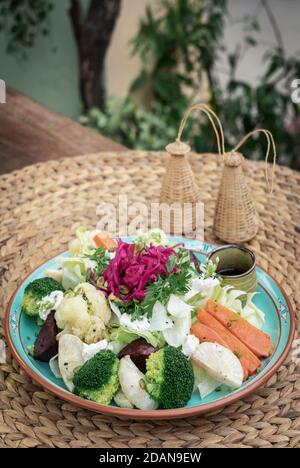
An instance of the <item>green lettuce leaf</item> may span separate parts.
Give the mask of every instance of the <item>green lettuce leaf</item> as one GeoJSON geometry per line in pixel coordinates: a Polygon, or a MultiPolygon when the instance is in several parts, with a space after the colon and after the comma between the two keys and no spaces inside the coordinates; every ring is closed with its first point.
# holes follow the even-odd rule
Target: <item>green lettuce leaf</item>
{"type": "Polygon", "coordinates": [[[121,327],[114,328],[110,334],[110,341],[114,347],[114,351],[117,353],[128,344],[135,340],[139,338],[144,338],[148,343],[157,348],[162,347],[165,343],[163,336],[161,332],[151,332],[147,331],[141,332],[134,332],[130,330],[123,326],[119,326],[121,327]]]}

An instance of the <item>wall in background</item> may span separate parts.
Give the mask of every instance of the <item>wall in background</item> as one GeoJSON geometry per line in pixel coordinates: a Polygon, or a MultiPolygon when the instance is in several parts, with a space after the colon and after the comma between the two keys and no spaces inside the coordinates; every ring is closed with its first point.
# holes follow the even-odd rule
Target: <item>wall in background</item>
{"type": "MultiPolygon", "coordinates": [[[[254,48],[250,48],[238,68],[239,77],[243,80],[255,83],[257,77],[264,65],[263,55],[265,50],[271,45],[276,43],[270,22],[264,9],[262,8],[260,0],[229,0],[229,10],[232,17],[237,18],[247,14],[259,13],[259,20],[261,27],[261,31],[257,34],[258,46],[254,48]]],[[[300,50],[299,20],[300,16],[300,0],[269,0],[268,2],[279,26],[287,53],[292,54],[300,50]]],[[[242,37],[241,25],[229,23],[227,26],[225,36],[225,43],[229,49],[233,49],[238,42],[240,37],[242,37]]],[[[220,75],[222,75],[222,67],[220,64],[220,75]]]]}
{"type": "MultiPolygon", "coordinates": [[[[40,37],[34,47],[28,51],[28,59],[23,61],[6,54],[4,37],[0,34],[0,79],[4,79],[7,84],[37,100],[46,106],[73,118],[77,118],[81,111],[81,106],[78,89],[77,53],[73,37],[73,33],[68,13],[69,0],[56,0],[54,10],[51,17],[51,34],[47,37],[40,37]]],[[[139,18],[143,15],[146,4],[150,0],[123,0],[121,12],[113,39],[113,43],[109,51],[107,63],[107,76],[108,92],[120,95],[125,94],[129,84],[139,69],[139,59],[130,57],[129,40],[137,30],[139,18]]],[[[81,0],[83,5],[88,4],[90,0],[81,0]]]]}
{"type": "Polygon", "coordinates": [[[51,34],[46,37],[40,37],[35,47],[28,52],[28,59],[24,61],[18,60],[14,57],[6,54],[3,37],[0,38],[0,78],[4,79],[7,84],[34,98],[45,105],[59,112],[76,118],[81,108],[78,91],[77,80],[77,61],[76,50],[74,45],[73,34],[69,20],[67,11],[69,4],[69,0],[58,0],[56,3],[51,20],[51,34]]]}
{"type": "MultiPolygon", "coordinates": [[[[41,38],[33,49],[29,51],[28,61],[21,62],[6,54],[4,39],[0,35],[0,77],[9,85],[34,98],[43,104],[59,112],[74,118],[80,114],[81,106],[78,92],[77,77],[77,55],[67,11],[69,4],[69,0],[57,0],[52,17],[52,31],[49,37],[41,38]]],[[[155,4],[157,0],[123,0],[121,12],[108,54],[107,61],[106,80],[109,94],[124,96],[132,80],[138,73],[140,65],[139,59],[130,57],[130,50],[129,41],[136,32],[139,20],[143,15],[147,4],[155,4]]],[[[300,6],[299,0],[268,0],[281,28],[287,51],[292,52],[299,49],[299,28],[300,6]]],[[[273,33],[265,13],[261,10],[260,19],[264,31],[257,36],[261,42],[260,48],[248,52],[240,66],[239,72],[241,79],[255,81],[259,70],[263,65],[262,59],[266,41],[270,43],[273,39],[273,33]]],[[[234,17],[239,17],[247,13],[251,13],[259,6],[259,0],[229,0],[230,13],[234,17]]],[[[226,44],[232,49],[241,36],[240,26],[229,24],[226,33],[226,44]]],[[[219,68],[221,78],[226,72],[226,65],[221,60],[219,68]]]]}

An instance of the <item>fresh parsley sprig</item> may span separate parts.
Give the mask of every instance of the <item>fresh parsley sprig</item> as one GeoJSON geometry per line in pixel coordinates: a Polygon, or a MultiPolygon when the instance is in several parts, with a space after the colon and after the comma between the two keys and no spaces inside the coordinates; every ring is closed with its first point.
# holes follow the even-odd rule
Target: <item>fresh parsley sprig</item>
{"type": "Polygon", "coordinates": [[[107,267],[109,263],[109,258],[107,257],[107,253],[105,249],[102,247],[97,247],[93,252],[88,258],[91,260],[96,262],[96,265],[93,271],[93,279],[96,281],[102,275],[104,271],[107,267]]]}

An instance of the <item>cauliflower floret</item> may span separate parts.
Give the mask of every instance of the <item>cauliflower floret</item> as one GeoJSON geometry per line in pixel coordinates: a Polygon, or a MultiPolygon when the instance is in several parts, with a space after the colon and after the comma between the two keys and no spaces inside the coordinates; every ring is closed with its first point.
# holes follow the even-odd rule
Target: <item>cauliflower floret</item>
{"type": "Polygon", "coordinates": [[[104,336],[105,326],[103,322],[99,317],[95,316],[91,316],[90,319],[90,324],[88,329],[85,334],[84,339],[85,343],[90,344],[99,342],[103,337],[104,336]]]}
{"type": "Polygon", "coordinates": [[[88,308],[87,303],[82,296],[75,296],[73,297],[66,297],[64,298],[55,314],[55,318],[58,327],[66,332],[76,336],[83,339],[90,325],[90,316],[88,312],[88,308]]]}
{"type": "Polygon", "coordinates": [[[82,283],[74,289],[75,296],[66,296],[61,303],[55,315],[55,317],[58,327],[62,330],[61,334],[69,333],[76,336],[86,343],[90,344],[98,342],[103,338],[105,330],[105,326],[111,318],[111,312],[104,296],[92,285],[88,283],[82,283]]]}
{"type": "Polygon", "coordinates": [[[89,313],[96,316],[100,318],[105,325],[107,325],[111,317],[111,311],[109,307],[108,303],[106,299],[94,286],[89,283],[82,283],[73,290],[77,295],[78,293],[85,296],[87,300],[89,309],[89,313]]]}

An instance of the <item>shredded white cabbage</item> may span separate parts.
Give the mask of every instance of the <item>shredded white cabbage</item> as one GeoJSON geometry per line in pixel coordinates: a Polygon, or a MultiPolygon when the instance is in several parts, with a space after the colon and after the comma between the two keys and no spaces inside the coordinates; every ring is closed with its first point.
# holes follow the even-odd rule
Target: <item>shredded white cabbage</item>
{"type": "Polygon", "coordinates": [[[170,315],[174,317],[185,317],[189,314],[191,314],[192,307],[188,304],[182,299],[178,296],[173,294],[171,294],[167,306],[167,310],[170,315]]]}
{"type": "Polygon", "coordinates": [[[196,348],[199,343],[199,339],[196,336],[189,334],[185,337],[183,344],[182,345],[182,351],[188,358],[192,355],[196,348]]]}
{"type": "Polygon", "coordinates": [[[65,289],[74,289],[77,285],[86,281],[86,276],[87,270],[85,262],[83,258],[75,257],[60,257],[59,261],[62,273],[62,284],[65,289]]]}
{"type": "Polygon", "coordinates": [[[172,327],[167,329],[162,332],[165,340],[170,346],[179,347],[183,345],[185,338],[189,333],[191,325],[191,314],[188,314],[184,317],[174,317],[173,323],[172,327]]]}
{"type": "Polygon", "coordinates": [[[173,326],[173,324],[172,320],[168,317],[167,312],[167,310],[161,302],[157,301],[153,307],[152,316],[150,320],[150,330],[153,331],[162,331],[167,329],[173,326]]]}
{"type": "Polygon", "coordinates": [[[242,313],[241,311],[241,316],[250,322],[251,324],[260,329],[263,327],[265,320],[265,316],[263,312],[252,302],[252,298],[258,293],[247,294],[247,299],[246,304],[243,308],[242,313]]]}
{"type": "Polygon", "coordinates": [[[49,365],[50,369],[56,378],[62,378],[62,375],[59,368],[58,359],[58,354],[57,354],[51,358],[49,362],[49,365]]]}

